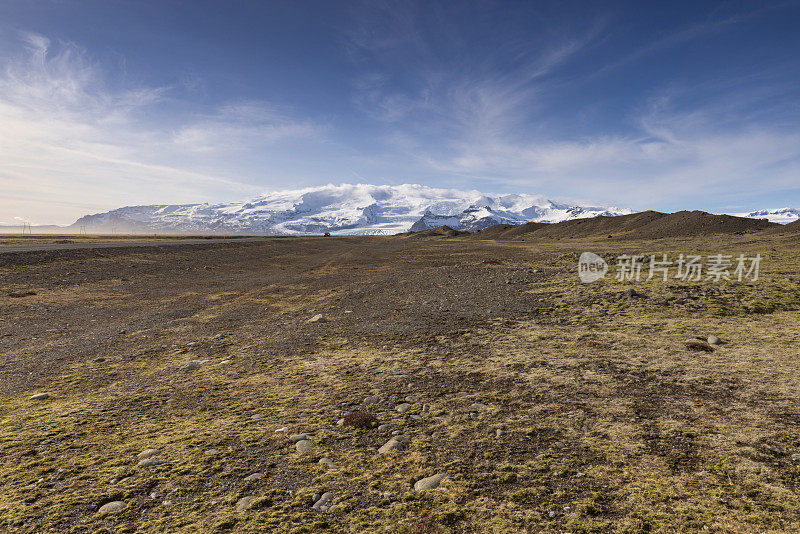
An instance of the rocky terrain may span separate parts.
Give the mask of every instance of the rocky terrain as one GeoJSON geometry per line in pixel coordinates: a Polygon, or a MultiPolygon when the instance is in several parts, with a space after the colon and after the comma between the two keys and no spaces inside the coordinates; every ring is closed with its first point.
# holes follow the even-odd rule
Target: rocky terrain
{"type": "MultiPolygon", "coordinates": [[[[605,225],[581,237],[530,234],[507,240],[497,228],[470,235],[447,229],[389,237],[273,238],[146,247],[4,252],[0,248],[0,482],[0,530],[11,532],[779,532],[800,530],[800,442],[798,312],[800,305],[800,248],[795,235],[755,227],[722,234],[608,238],[605,225]],[[616,282],[612,277],[584,286],[577,278],[577,257],[588,249],[610,260],[619,254],[758,253],[766,256],[757,282],[616,282]]],[[[629,224],[653,229],[647,215],[629,224]]]]}

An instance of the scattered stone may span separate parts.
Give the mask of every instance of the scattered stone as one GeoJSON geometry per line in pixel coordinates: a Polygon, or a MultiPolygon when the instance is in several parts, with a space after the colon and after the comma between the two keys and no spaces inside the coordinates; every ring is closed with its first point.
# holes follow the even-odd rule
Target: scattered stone
{"type": "Polygon", "coordinates": [[[409,403],[413,403],[417,402],[417,397],[413,395],[408,395],[410,396],[406,396],[404,400],[409,403]]]}
{"type": "Polygon", "coordinates": [[[237,511],[244,511],[248,509],[251,505],[255,497],[251,496],[241,497],[237,503],[236,508],[237,511]]]}
{"type": "Polygon", "coordinates": [[[482,403],[481,403],[475,402],[477,403],[474,403],[470,406],[471,410],[476,411],[483,411],[488,409],[488,406],[482,403]]]}
{"type": "Polygon", "coordinates": [[[200,368],[200,364],[194,361],[188,363],[182,368],[185,370],[191,371],[192,370],[196,370],[200,368]]]}
{"type": "Polygon", "coordinates": [[[502,437],[505,433],[506,432],[502,429],[497,429],[495,432],[496,437],[502,437]]]}
{"type": "Polygon", "coordinates": [[[721,344],[721,339],[718,337],[714,335],[710,336],[709,336],[707,340],[708,344],[713,345],[717,345],[721,344]]]}
{"type": "Polygon", "coordinates": [[[122,501],[112,501],[103,505],[99,508],[99,512],[112,513],[120,511],[124,509],[127,505],[122,501]]]}
{"type": "Polygon", "coordinates": [[[407,446],[411,440],[403,435],[398,435],[393,437],[377,450],[381,454],[386,454],[393,450],[405,450],[407,446]]]}
{"type": "Polygon", "coordinates": [[[411,406],[411,404],[407,403],[402,403],[396,406],[396,411],[402,414],[405,413],[410,410],[411,406]]]}
{"type": "Polygon", "coordinates": [[[152,458],[148,458],[141,460],[138,464],[139,466],[144,467],[151,467],[160,465],[164,463],[164,461],[160,459],[150,457],[152,458]]]}
{"type": "Polygon", "coordinates": [[[411,415],[410,418],[411,419],[415,421],[418,421],[422,419],[423,418],[419,415],[418,415],[414,414],[416,415],[411,415]]]}
{"type": "Polygon", "coordinates": [[[288,431],[288,427],[284,427],[286,426],[279,428],[274,431],[276,433],[284,433],[288,431]]]}
{"type": "Polygon", "coordinates": [[[414,485],[415,491],[422,491],[431,490],[436,488],[440,485],[441,481],[447,477],[447,473],[437,473],[435,475],[418,480],[414,485]]]}
{"type": "Polygon", "coordinates": [[[49,398],[49,394],[47,393],[39,393],[41,394],[36,394],[30,397],[30,400],[34,400],[36,401],[41,400],[45,400],[49,398]]]}
{"type": "Polygon", "coordinates": [[[326,317],[322,314],[317,314],[311,318],[306,322],[311,323],[322,323],[327,322],[327,321],[326,317]]]}
{"type": "Polygon", "coordinates": [[[251,420],[259,420],[263,419],[263,415],[259,414],[255,414],[251,416],[251,420]]]}
{"type": "Polygon", "coordinates": [[[639,294],[632,288],[630,288],[625,290],[624,294],[626,297],[633,298],[639,296],[639,294]]]}
{"type": "Polygon", "coordinates": [[[556,517],[556,515],[555,511],[550,511],[549,514],[548,514],[550,518],[552,518],[556,517]]]}
{"type": "Polygon", "coordinates": [[[378,397],[374,396],[367,396],[363,401],[363,405],[369,405],[378,403],[379,401],[378,397]]]}
{"type": "Polygon", "coordinates": [[[314,503],[312,508],[319,511],[323,512],[327,512],[334,497],[333,493],[329,492],[324,492],[314,503]]]}
{"type": "Polygon", "coordinates": [[[425,413],[429,413],[430,411],[430,406],[426,404],[423,404],[422,408],[422,412],[425,413]]]}
{"type": "Polygon", "coordinates": [[[264,477],[264,473],[257,472],[248,476],[243,479],[244,482],[249,482],[258,480],[264,477]]]}
{"type": "Polygon", "coordinates": [[[102,357],[98,357],[94,359],[93,362],[97,363],[101,363],[106,361],[106,358],[102,357]]]}
{"type": "Polygon", "coordinates": [[[312,440],[308,439],[306,439],[296,442],[295,447],[298,452],[302,453],[306,453],[312,450],[314,444],[312,440]]]}
{"type": "Polygon", "coordinates": [[[377,430],[381,432],[383,432],[387,431],[391,429],[391,425],[390,423],[386,423],[379,426],[378,426],[377,430]]]}
{"type": "Polygon", "coordinates": [[[794,453],[791,458],[792,458],[792,461],[796,462],[800,462],[800,453],[794,453]]]}
{"type": "Polygon", "coordinates": [[[170,500],[164,500],[162,504],[166,507],[171,507],[173,504],[174,503],[170,500]]]}
{"type": "Polygon", "coordinates": [[[323,457],[325,458],[321,458],[318,462],[318,464],[323,465],[329,468],[335,468],[336,466],[329,458],[323,457]]]}
{"type": "Polygon", "coordinates": [[[312,496],[312,503],[316,503],[321,498],[321,494],[317,493],[312,496]]]}
{"type": "Polygon", "coordinates": [[[214,456],[218,455],[220,451],[217,449],[209,449],[204,452],[204,455],[208,457],[214,456]]]}
{"type": "Polygon", "coordinates": [[[137,458],[140,460],[148,459],[161,453],[160,449],[150,448],[146,448],[137,455],[137,458]]]}
{"type": "Polygon", "coordinates": [[[297,434],[290,436],[289,440],[295,443],[304,440],[312,439],[310,438],[313,437],[305,433],[301,434],[297,434]]]}

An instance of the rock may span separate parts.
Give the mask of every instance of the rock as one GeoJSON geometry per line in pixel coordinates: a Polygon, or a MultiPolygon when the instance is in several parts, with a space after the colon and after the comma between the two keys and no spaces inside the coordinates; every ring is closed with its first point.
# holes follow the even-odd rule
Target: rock
{"type": "Polygon", "coordinates": [[[423,418],[419,415],[411,415],[410,418],[411,419],[415,421],[418,421],[422,419],[423,418]]]}
{"type": "Polygon", "coordinates": [[[98,357],[93,360],[93,361],[97,363],[101,363],[106,361],[106,358],[102,357],[98,357]]]}
{"type": "Polygon", "coordinates": [[[379,401],[378,397],[374,396],[368,396],[370,397],[366,397],[363,401],[363,405],[369,405],[378,403],[379,401]]]}
{"type": "Polygon", "coordinates": [[[472,411],[484,411],[488,409],[488,406],[482,403],[475,402],[477,403],[473,403],[470,407],[472,411]]]}
{"type": "Polygon", "coordinates": [[[630,298],[633,298],[639,296],[639,294],[632,288],[630,288],[625,290],[624,295],[630,298]]]}
{"type": "Polygon", "coordinates": [[[417,402],[417,397],[413,395],[408,395],[410,396],[406,396],[404,400],[409,403],[413,403],[417,402]]]}
{"type": "Polygon", "coordinates": [[[250,419],[253,420],[259,420],[263,419],[263,415],[259,414],[253,414],[250,419]]]}
{"type": "Polygon", "coordinates": [[[502,437],[505,433],[506,432],[502,429],[497,429],[495,432],[496,437],[502,437]]]}
{"type": "Polygon", "coordinates": [[[447,477],[447,473],[440,473],[418,480],[414,485],[415,491],[422,491],[431,490],[436,488],[440,485],[441,481],[447,477]]]}
{"type": "Polygon", "coordinates": [[[410,441],[407,437],[399,435],[393,437],[377,450],[381,454],[386,454],[393,450],[405,450],[410,441]]]}
{"type": "Polygon", "coordinates": [[[712,335],[707,338],[707,340],[708,344],[713,345],[717,345],[721,344],[721,340],[719,337],[712,335]]]}
{"type": "Polygon", "coordinates": [[[429,413],[430,411],[430,406],[426,404],[423,404],[422,408],[422,412],[425,413],[429,413]]]}
{"type": "Polygon", "coordinates": [[[383,432],[387,431],[391,429],[391,425],[390,423],[386,423],[379,426],[378,426],[377,430],[381,432],[383,432]]]}
{"type": "Polygon", "coordinates": [[[317,493],[312,496],[312,503],[316,503],[321,498],[321,494],[317,493]]]}
{"type": "Polygon", "coordinates": [[[326,492],[321,495],[319,499],[314,503],[312,508],[315,510],[323,511],[323,512],[327,511],[334,497],[333,493],[329,492],[326,492]]]}
{"type": "Polygon", "coordinates": [[[251,496],[241,497],[237,503],[236,508],[237,511],[244,511],[248,509],[251,505],[255,497],[251,496]]]}
{"type": "Polygon", "coordinates": [[[99,508],[99,512],[114,513],[123,510],[127,505],[122,501],[112,501],[103,505],[99,508]]]}
{"type": "Polygon", "coordinates": [[[325,458],[321,458],[318,462],[318,464],[323,465],[329,468],[335,468],[336,466],[329,458],[323,457],[325,458]]]}
{"type": "Polygon", "coordinates": [[[313,437],[305,433],[301,434],[297,434],[290,436],[289,440],[295,443],[296,443],[303,440],[307,440],[312,438],[313,437]]]}
{"type": "Polygon", "coordinates": [[[192,370],[196,370],[200,368],[200,364],[194,361],[185,364],[183,368],[183,369],[191,371],[192,370]]]}
{"type": "Polygon", "coordinates": [[[396,411],[402,414],[405,413],[410,410],[411,406],[411,404],[407,403],[402,403],[396,406],[396,411]]]}
{"type": "Polygon", "coordinates": [[[204,450],[204,455],[208,457],[218,455],[220,451],[217,449],[210,449],[205,451],[204,450]]]}
{"type": "Polygon", "coordinates": [[[150,457],[152,458],[148,458],[141,460],[138,464],[139,466],[144,467],[151,467],[160,465],[164,463],[164,461],[160,459],[150,457]]]}
{"type": "Polygon", "coordinates": [[[49,394],[47,393],[39,393],[41,394],[36,394],[30,397],[30,400],[34,400],[37,401],[41,400],[45,400],[49,398],[49,394]]]}
{"type": "Polygon", "coordinates": [[[248,476],[243,479],[244,482],[249,482],[258,480],[264,477],[264,473],[257,472],[248,476]]]}
{"type": "Polygon", "coordinates": [[[796,462],[800,462],[800,453],[794,453],[791,458],[792,458],[792,461],[796,462]]]}
{"type": "Polygon", "coordinates": [[[286,426],[279,428],[274,431],[276,433],[284,433],[288,431],[288,427],[284,427],[286,426]]]}
{"type": "Polygon", "coordinates": [[[140,460],[148,459],[161,453],[159,449],[152,448],[146,448],[136,456],[140,460]]]}
{"type": "Polygon", "coordinates": [[[322,314],[317,314],[311,318],[306,322],[311,323],[322,323],[327,322],[327,321],[326,317],[322,314]]]}
{"type": "Polygon", "coordinates": [[[306,439],[296,442],[295,447],[298,452],[302,453],[306,453],[312,450],[314,444],[312,440],[308,439],[306,439]]]}

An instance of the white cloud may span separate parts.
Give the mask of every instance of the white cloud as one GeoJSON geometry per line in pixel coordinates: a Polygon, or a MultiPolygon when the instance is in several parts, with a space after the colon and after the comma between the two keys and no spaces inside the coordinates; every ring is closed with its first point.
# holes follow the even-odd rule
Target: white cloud
{"type": "Polygon", "coordinates": [[[322,129],[310,121],[294,120],[289,112],[276,110],[262,102],[233,103],[204,114],[162,117],[159,107],[177,97],[171,87],[117,87],[102,66],[92,61],[87,51],[72,43],[52,43],[42,35],[28,33],[21,35],[19,51],[0,58],[0,170],[0,221],[22,216],[39,223],[68,222],[88,212],[114,208],[123,205],[158,202],[187,202],[257,193],[263,189],[229,176],[229,169],[214,162],[243,150],[260,150],[282,140],[316,136],[322,129]],[[197,157],[198,152],[213,152],[214,161],[197,157]]]}

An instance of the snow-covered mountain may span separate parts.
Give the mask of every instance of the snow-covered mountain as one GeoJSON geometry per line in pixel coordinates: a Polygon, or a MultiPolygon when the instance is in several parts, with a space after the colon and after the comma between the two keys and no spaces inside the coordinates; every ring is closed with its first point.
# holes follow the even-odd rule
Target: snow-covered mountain
{"type": "Polygon", "coordinates": [[[784,224],[790,223],[800,219],[800,209],[785,207],[787,208],[770,209],[766,209],[745,213],[739,213],[731,214],[743,217],[763,219],[768,219],[769,221],[784,224]]]}
{"type": "Polygon", "coordinates": [[[302,189],[271,192],[248,201],[216,204],[159,205],[125,207],[104,213],[84,216],[72,225],[77,228],[85,226],[88,231],[105,232],[176,232],[286,234],[316,234],[326,232],[338,234],[393,234],[410,230],[419,231],[445,224],[455,229],[473,231],[497,224],[519,224],[530,221],[555,222],[576,218],[632,213],[628,209],[577,206],[555,203],[540,196],[523,194],[487,195],[479,192],[432,188],[419,185],[380,186],[363,184],[342,184],[302,189]]]}

